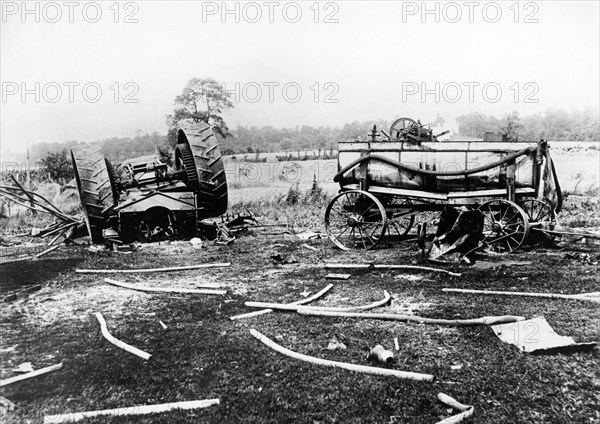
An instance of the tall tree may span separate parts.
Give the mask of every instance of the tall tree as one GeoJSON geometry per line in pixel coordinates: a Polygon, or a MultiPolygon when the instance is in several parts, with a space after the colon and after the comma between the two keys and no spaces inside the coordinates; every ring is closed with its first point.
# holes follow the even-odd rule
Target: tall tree
{"type": "Polygon", "coordinates": [[[48,153],[46,157],[41,159],[40,161],[50,179],[62,185],[64,185],[72,179],[74,178],[74,173],[71,162],[71,159],[65,148],[59,152],[55,153],[48,153]]]}
{"type": "Polygon", "coordinates": [[[171,145],[176,144],[176,130],[180,121],[187,119],[192,119],[197,122],[203,121],[212,126],[215,132],[222,137],[226,137],[231,136],[229,129],[221,114],[226,110],[234,107],[232,102],[229,99],[230,95],[219,82],[211,78],[197,78],[195,77],[190,79],[184,88],[181,94],[175,98],[175,108],[173,114],[167,116],[167,123],[169,127],[168,139],[171,145]]]}

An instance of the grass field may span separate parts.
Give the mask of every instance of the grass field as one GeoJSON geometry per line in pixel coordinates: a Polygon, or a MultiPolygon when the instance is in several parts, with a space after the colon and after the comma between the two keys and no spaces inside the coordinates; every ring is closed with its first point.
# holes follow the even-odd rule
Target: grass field
{"type": "MultiPolygon", "coordinates": [[[[600,375],[598,351],[538,356],[520,353],[517,348],[499,341],[489,327],[455,327],[344,318],[308,317],[289,312],[278,312],[233,322],[228,317],[250,311],[244,301],[294,302],[327,286],[325,262],[426,264],[413,241],[387,243],[370,252],[340,252],[327,240],[302,241],[290,232],[308,230],[323,231],[323,212],[328,199],[338,188],[329,182],[330,162],[298,162],[298,167],[283,169],[288,163],[270,164],[246,172],[227,161],[232,213],[243,212],[246,205],[265,224],[295,224],[254,230],[227,246],[209,243],[200,250],[183,241],[148,244],[133,252],[90,251],[86,246],[65,246],[36,261],[10,262],[15,258],[43,250],[43,245],[25,243],[1,249],[0,291],[5,295],[38,283],[41,290],[0,305],[0,380],[14,375],[11,370],[26,361],[36,369],[62,362],[64,368],[51,374],[0,388],[0,395],[16,404],[16,410],[0,418],[3,423],[39,423],[45,415],[203,399],[220,398],[220,404],[208,408],[135,417],[86,419],[90,423],[433,423],[454,414],[435,399],[440,391],[474,407],[474,423],[600,423],[600,375]],[[151,294],[105,285],[102,275],[77,274],[75,268],[135,268],[175,266],[230,261],[231,267],[155,274],[110,275],[115,279],[146,286],[192,288],[203,283],[220,283],[228,289],[227,296],[151,294]],[[319,358],[435,375],[433,384],[322,367],[288,358],[267,348],[249,334],[252,327],[286,348],[319,358]],[[112,335],[153,355],[147,362],[110,344],[102,336],[94,312],[102,312],[112,335]],[[396,336],[400,343],[393,365],[377,365],[366,360],[367,351],[378,343],[391,350],[396,336]],[[307,192],[316,177],[325,193],[312,199],[307,192]],[[271,255],[293,256],[298,262],[285,265],[274,264],[271,255]],[[291,205],[286,201],[291,187],[298,183],[299,202],[291,205]],[[345,342],[346,350],[326,349],[333,336],[345,342]],[[306,242],[317,251],[303,247],[306,242]]],[[[462,319],[494,315],[544,316],[558,334],[572,337],[578,342],[598,341],[600,309],[592,302],[443,293],[442,287],[565,293],[570,294],[600,290],[599,248],[573,244],[562,250],[537,247],[512,254],[509,259],[530,263],[484,270],[456,264],[447,268],[462,273],[461,278],[426,272],[350,271],[350,280],[334,281],[334,288],[314,305],[331,306],[363,305],[382,298],[384,289],[392,295],[392,303],[373,312],[407,313],[431,318],[462,319]]],[[[600,227],[599,198],[568,195],[562,220],[571,226],[593,229],[600,227]]],[[[579,166],[565,159],[562,174],[577,171],[584,176],[574,191],[581,194],[597,183],[592,156],[579,154],[579,166]]],[[[480,257],[480,261],[501,262],[503,257],[480,257]]]]}

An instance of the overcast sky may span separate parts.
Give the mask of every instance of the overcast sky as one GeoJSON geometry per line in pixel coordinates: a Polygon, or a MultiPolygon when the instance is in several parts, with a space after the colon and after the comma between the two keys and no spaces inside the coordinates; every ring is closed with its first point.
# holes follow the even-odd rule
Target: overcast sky
{"type": "Polygon", "coordinates": [[[234,93],[235,108],[224,116],[230,125],[289,127],[299,125],[334,126],[355,120],[390,119],[402,115],[428,121],[439,113],[449,121],[463,113],[478,112],[500,115],[517,109],[523,116],[552,108],[579,109],[599,106],[599,1],[477,2],[427,2],[428,14],[421,2],[250,2],[123,2],[115,6],[113,2],[27,3],[28,14],[19,2],[3,1],[2,5],[1,38],[1,151],[24,151],[27,144],[72,140],[89,141],[110,137],[133,136],[136,131],[166,133],[165,115],[173,109],[173,100],[191,77],[214,77],[234,93]]]}

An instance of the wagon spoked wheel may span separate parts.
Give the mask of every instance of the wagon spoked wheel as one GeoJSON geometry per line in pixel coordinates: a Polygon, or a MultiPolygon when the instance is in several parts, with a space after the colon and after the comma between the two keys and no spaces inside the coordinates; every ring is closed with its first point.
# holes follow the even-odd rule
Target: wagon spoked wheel
{"type": "Polygon", "coordinates": [[[415,219],[414,215],[405,215],[408,211],[412,203],[410,199],[394,197],[388,202],[384,202],[386,208],[392,210],[387,212],[388,222],[388,235],[393,237],[398,236],[403,236],[408,234],[414,224],[415,219]]]}
{"type": "Polygon", "coordinates": [[[516,204],[510,201],[499,199],[486,202],[481,205],[478,209],[484,214],[483,235],[483,241],[494,253],[509,253],[513,252],[519,248],[527,238],[529,229],[529,220],[527,215],[523,209],[516,204]]]}
{"type": "Polygon", "coordinates": [[[549,222],[553,220],[553,215],[551,206],[548,202],[537,199],[529,199],[522,202],[521,206],[527,215],[530,223],[549,222]]]}
{"type": "Polygon", "coordinates": [[[380,201],[370,193],[359,190],[351,190],[339,194],[328,204],[325,215],[325,229],[330,240],[342,250],[357,249],[362,249],[366,250],[374,248],[379,242],[385,233],[388,222],[384,208],[380,201]]]}
{"type": "Polygon", "coordinates": [[[406,136],[412,128],[417,126],[417,122],[410,118],[400,118],[394,121],[390,128],[390,135],[393,141],[402,138],[406,138],[406,136]]]}

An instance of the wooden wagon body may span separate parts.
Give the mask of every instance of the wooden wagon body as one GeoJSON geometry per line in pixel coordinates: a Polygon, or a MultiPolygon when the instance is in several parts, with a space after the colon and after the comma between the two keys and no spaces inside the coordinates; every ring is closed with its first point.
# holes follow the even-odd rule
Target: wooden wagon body
{"type": "Polygon", "coordinates": [[[340,184],[340,194],[328,205],[325,222],[327,233],[332,241],[342,249],[374,247],[384,235],[407,234],[413,225],[415,216],[420,212],[441,210],[450,205],[481,209],[485,217],[484,240],[499,251],[513,252],[526,240],[530,228],[554,219],[561,206],[562,198],[547,143],[543,141],[535,142],[440,142],[433,138],[417,140],[405,137],[383,139],[374,127],[368,141],[351,140],[339,143],[338,172],[333,179],[340,184]]]}

